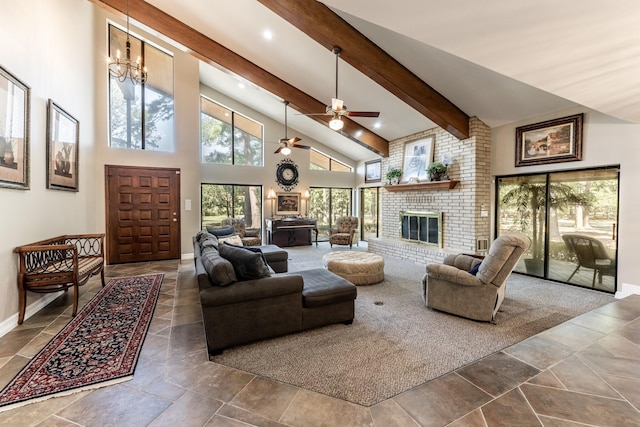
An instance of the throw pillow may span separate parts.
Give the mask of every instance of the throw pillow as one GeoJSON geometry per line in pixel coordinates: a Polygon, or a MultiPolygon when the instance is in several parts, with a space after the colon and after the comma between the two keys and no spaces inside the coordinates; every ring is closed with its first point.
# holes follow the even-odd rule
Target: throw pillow
{"type": "Polygon", "coordinates": [[[196,241],[200,243],[205,240],[211,237],[215,237],[212,234],[206,231],[200,230],[196,235],[196,241]]]}
{"type": "Polygon", "coordinates": [[[229,261],[233,265],[236,275],[239,280],[246,280],[257,279],[265,277],[270,277],[270,273],[267,265],[264,260],[262,252],[256,252],[240,247],[228,244],[220,244],[219,249],[220,255],[229,261]]]}
{"type": "Polygon", "coordinates": [[[212,248],[204,248],[201,257],[203,265],[208,274],[212,284],[218,286],[226,286],[230,285],[238,280],[234,267],[229,261],[221,256],[218,251],[212,248]]]}
{"type": "Polygon", "coordinates": [[[476,263],[469,271],[469,273],[475,276],[476,275],[477,275],[479,268],[481,264],[482,263],[476,263]]]}
{"type": "Polygon", "coordinates": [[[217,251],[218,247],[218,240],[215,236],[211,235],[210,237],[202,241],[201,241],[200,245],[201,249],[203,249],[207,247],[212,247],[216,249],[217,251]]]}
{"type": "Polygon", "coordinates": [[[242,246],[243,243],[240,237],[236,235],[232,235],[232,236],[218,238],[218,242],[220,243],[224,243],[231,244],[237,246],[242,246]]]}
{"type": "Polygon", "coordinates": [[[221,227],[207,225],[206,227],[208,232],[218,237],[234,235],[235,233],[235,228],[232,226],[219,226],[221,227]]]}

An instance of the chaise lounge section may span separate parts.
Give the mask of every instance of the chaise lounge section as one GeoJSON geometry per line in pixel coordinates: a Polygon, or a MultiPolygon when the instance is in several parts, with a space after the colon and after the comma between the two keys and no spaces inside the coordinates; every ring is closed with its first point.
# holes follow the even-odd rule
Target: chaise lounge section
{"type": "Polygon", "coordinates": [[[194,257],[209,355],[215,355],[230,347],[335,323],[351,324],[354,317],[354,303],[357,293],[356,286],[344,279],[322,268],[308,270],[293,274],[269,272],[269,267],[280,262],[274,259],[281,255],[275,248],[268,248],[263,252],[264,247],[252,248],[239,247],[218,241],[214,235],[200,231],[194,238],[194,257]]]}

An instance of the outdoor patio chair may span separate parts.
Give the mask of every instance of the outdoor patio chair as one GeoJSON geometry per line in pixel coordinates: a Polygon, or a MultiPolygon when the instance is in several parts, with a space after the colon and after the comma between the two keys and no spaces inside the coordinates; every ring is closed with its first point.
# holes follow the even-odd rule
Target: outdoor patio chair
{"type": "Polygon", "coordinates": [[[562,237],[568,249],[576,254],[578,265],[567,280],[568,283],[573,277],[582,267],[593,270],[592,288],[595,284],[596,275],[598,276],[599,284],[602,284],[602,275],[615,276],[616,266],[616,260],[609,255],[603,243],[599,239],[585,235],[573,233],[563,234],[562,237]]]}

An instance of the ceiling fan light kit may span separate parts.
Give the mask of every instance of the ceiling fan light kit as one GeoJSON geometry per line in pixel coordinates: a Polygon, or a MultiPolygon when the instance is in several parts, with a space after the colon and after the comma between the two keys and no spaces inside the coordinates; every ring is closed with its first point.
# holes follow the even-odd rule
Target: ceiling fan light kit
{"type": "Polygon", "coordinates": [[[310,147],[308,146],[297,144],[298,141],[301,141],[301,138],[295,137],[288,139],[287,134],[288,127],[287,120],[287,107],[289,103],[288,101],[284,100],[283,103],[285,107],[284,123],[285,127],[285,134],[284,138],[281,138],[279,142],[279,146],[274,154],[280,153],[286,156],[291,153],[291,147],[305,149],[310,149],[310,147]]]}
{"type": "Polygon", "coordinates": [[[333,118],[332,119],[329,123],[329,127],[333,130],[338,131],[342,129],[344,125],[344,122],[337,116],[333,118]]]}

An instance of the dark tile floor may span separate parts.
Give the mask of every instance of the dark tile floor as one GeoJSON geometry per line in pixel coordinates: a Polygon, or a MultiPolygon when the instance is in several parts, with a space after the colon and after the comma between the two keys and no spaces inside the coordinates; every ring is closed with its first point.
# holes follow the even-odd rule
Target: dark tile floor
{"type": "MultiPolygon", "coordinates": [[[[149,333],[145,341],[133,381],[47,400],[0,413],[0,425],[15,426],[248,426],[470,426],[640,426],[640,294],[617,301],[574,319],[506,349],[371,407],[364,407],[213,363],[208,361],[193,262],[164,261],[144,264],[108,266],[108,277],[164,272],[165,279],[149,333]]],[[[70,319],[70,295],[64,295],[0,339],[0,386],[4,386],[70,319]]],[[[85,303],[100,289],[99,280],[93,279],[82,288],[81,303],[85,303]]]]}

